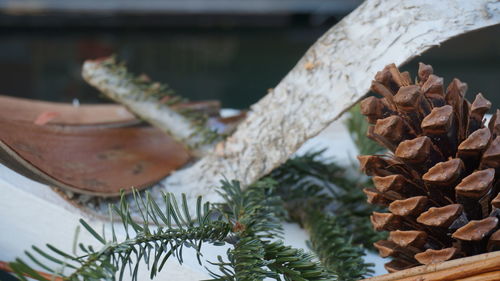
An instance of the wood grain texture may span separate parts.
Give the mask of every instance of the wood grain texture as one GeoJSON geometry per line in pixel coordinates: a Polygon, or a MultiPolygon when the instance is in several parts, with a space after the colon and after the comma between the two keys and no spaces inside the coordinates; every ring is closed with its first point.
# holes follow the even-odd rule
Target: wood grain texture
{"type": "Polygon", "coordinates": [[[477,275],[460,279],[456,281],[496,281],[500,280],[500,270],[496,270],[496,271],[484,273],[477,275]]]}
{"type": "Polygon", "coordinates": [[[497,271],[500,270],[500,252],[496,252],[488,253],[465,258],[457,259],[450,261],[416,267],[390,274],[386,274],[362,280],[365,281],[386,281],[403,280],[407,281],[412,280],[424,281],[437,280],[456,280],[462,278],[467,278],[487,272],[497,271]]]}

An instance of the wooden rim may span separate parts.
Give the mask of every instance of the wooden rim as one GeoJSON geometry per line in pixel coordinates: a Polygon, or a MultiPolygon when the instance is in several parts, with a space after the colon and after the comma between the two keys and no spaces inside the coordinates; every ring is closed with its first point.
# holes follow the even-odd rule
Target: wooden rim
{"type": "Polygon", "coordinates": [[[384,281],[403,280],[407,281],[412,280],[456,280],[460,278],[465,278],[474,276],[483,273],[494,272],[500,270],[500,251],[493,252],[469,257],[457,259],[441,263],[420,266],[400,271],[394,273],[377,276],[371,278],[363,279],[365,281],[384,281]]]}

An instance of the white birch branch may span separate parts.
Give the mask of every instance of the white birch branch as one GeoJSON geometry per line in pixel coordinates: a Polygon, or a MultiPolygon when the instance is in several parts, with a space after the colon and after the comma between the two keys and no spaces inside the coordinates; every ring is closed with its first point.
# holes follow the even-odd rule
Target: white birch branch
{"type": "Polygon", "coordinates": [[[205,133],[210,133],[208,128],[199,128],[186,117],[179,113],[171,107],[161,103],[161,97],[152,95],[135,83],[128,73],[125,67],[117,65],[112,57],[105,60],[86,60],[82,69],[82,76],[88,83],[98,89],[109,98],[125,106],[131,112],[173,137],[181,143],[187,146],[194,155],[200,157],[208,153],[213,147],[213,143],[205,144],[205,133]]]}
{"type": "Polygon", "coordinates": [[[192,201],[200,194],[212,201],[219,201],[219,197],[213,190],[221,178],[236,179],[247,185],[257,180],[282,163],[308,139],[316,135],[329,124],[335,120],[367,93],[374,75],[386,65],[393,62],[399,65],[455,36],[474,30],[500,23],[500,2],[489,0],[464,1],[456,0],[388,0],[384,1],[368,0],[337,24],[319,39],[306,53],[298,63],[274,89],[252,107],[248,117],[231,137],[217,146],[214,154],[206,156],[191,167],[179,171],[164,180],[153,192],[163,188],[170,192],[178,193],[185,192],[192,201]]]}

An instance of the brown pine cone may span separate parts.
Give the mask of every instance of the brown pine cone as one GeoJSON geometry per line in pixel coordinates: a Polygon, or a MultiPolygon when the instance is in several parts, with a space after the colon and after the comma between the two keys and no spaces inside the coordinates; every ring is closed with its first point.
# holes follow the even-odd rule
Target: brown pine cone
{"type": "Polygon", "coordinates": [[[377,241],[375,245],[382,257],[394,257],[385,267],[390,273],[422,264],[428,264],[498,250],[500,246],[500,191],[500,109],[496,111],[489,123],[485,124],[484,115],[491,107],[491,103],[478,93],[471,105],[464,97],[468,85],[455,78],[445,90],[442,78],[434,75],[432,66],[420,63],[415,84],[407,71],[402,74],[394,64],[388,65],[376,75],[371,89],[383,97],[368,97],[361,102],[361,111],[368,119],[370,126],[368,136],[393,152],[386,155],[373,155],[359,156],[361,169],[373,179],[375,188],[365,188],[369,203],[382,205],[388,207],[389,213],[374,212],[370,219],[375,230],[390,231],[388,240],[377,241]]]}

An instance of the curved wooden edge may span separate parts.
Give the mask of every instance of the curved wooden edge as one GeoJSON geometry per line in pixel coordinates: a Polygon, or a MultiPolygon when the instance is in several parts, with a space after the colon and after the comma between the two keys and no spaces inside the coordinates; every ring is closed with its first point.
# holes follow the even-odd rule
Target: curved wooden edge
{"type": "MultiPolygon", "coordinates": [[[[47,174],[42,172],[37,168],[27,161],[21,157],[4,142],[0,141],[0,162],[9,168],[19,173],[24,176],[42,183],[53,187],[65,189],[78,194],[83,194],[102,197],[115,197],[121,195],[118,193],[100,194],[77,188],[70,185],[64,183],[53,178],[47,174]]],[[[123,190],[127,193],[133,192],[131,188],[127,190],[123,190]]],[[[150,183],[150,185],[154,183],[150,183]]]]}
{"type": "Polygon", "coordinates": [[[132,193],[134,189],[138,190],[142,190],[152,186],[162,178],[145,181],[139,185],[135,186],[132,188],[121,189],[120,191],[104,193],[100,192],[95,192],[70,185],[59,180],[44,172],[22,157],[7,144],[0,140],[0,163],[24,176],[57,189],[67,190],[77,194],[82,194],[104,198],[109,198],[121,196],[121,190],[126,194],[132,193]]]}
{"type": "Polygon", "coordinates": [[[457,259],[441,263],[420,266],[392,273],[365,279],[362,281],[382,281],[405,280],[455,280],[472,276],[476,274],[500,270],[500,251],[493,252],[469,257],[457,259]],[[457,276],[455,272],[463,272],[464,276],[457,276]]]}
{"type": "MultiPolygon", "coordinates": [[[[0,140],[0,163],[24,176],[47,185],[51,185],[56,186],[60,185],[58,181],[51,177],[46,174],[42,173],[35,167],[30,163],[21,157],[12,149],[6,144],[0,140]]],[[[69,190],[74,191],[72,186],[64,186],[64,188],[68,188],[69,190]]]]}
{"type": "Polygon", "coordinates": [[[54,113],[54,117],[48,122],[52,124],[79,125],[90,125],[116,123],[132,123],[137,122],[135,116],[126,110],[123,106],[115,104],[94,104],[74,106],[68,103],[61,103],[36,100],[7,96],[0,96],[0,117],[5,119],[22,121],[33,122],[42,114],[47,113],[54,113]]]}
{"type": "Polygon", "coordinates": [[[459,279],[473,277],[481,274],[486,273],[493,271],[500,270],[500,257],[497,257],[484,260],[478,261],[472,263],[450,268],[445,270],[434,272],[416,276],[400,279],[400,281],[420,281],[424,280],[429,281],[454,281],[459,279]]]}
{"type": "MultiPolygon", "coordinates": [[[[125,126],[135,124],[141,122],[123,106],[118,104],[87,104],[75,106],[69,103],[51,102],[0,95],[0,117],[9,120],[13,120],[29,122],[34,122],[43,114],[50,113],[54,115],[46,123],[53,124],[65,125],[120,126],[125,126]]],[[[176,105],[175,108],[184,109],[189,109],[210,116],[219,116],[221,105],[219,101],[213,100],[187,102],[176,105]]]]}

